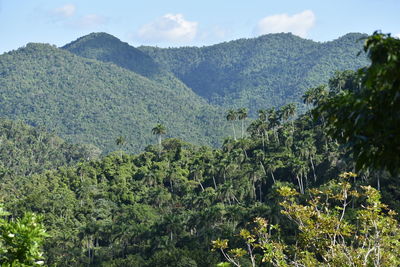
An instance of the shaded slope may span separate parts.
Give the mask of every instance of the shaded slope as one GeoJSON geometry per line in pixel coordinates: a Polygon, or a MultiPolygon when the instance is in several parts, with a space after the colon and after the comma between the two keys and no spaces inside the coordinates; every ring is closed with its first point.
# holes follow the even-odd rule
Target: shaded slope
{"type": "Polygon", "coordinates": [[[130,45],[107,33],[99,32],[101,33],[92,33],[77,39],[62,47],[64,49],[74,54],[79,56],[104,62],[108,62],[141,75],[159,83],[172,89],[189,92],[193,91],[185,85],[182,81],[176,78],[174,74],[163,67],[148,55],[136,48],[130,45]]]}
{"type": "Polygon", "coordinates": [[[364,35],[358,34],[350,34],[337,40],[326,43],[319,43],[292,35],[293,34],[271,34],[251,39],[242,39],[201,48],[191,47],[162,49],[153,47],[139,47],[139,49],[151,56],[161,65],[172,72],[198,94],[215,103],[225,106],[241,106],[250,107],[254,110],[268,106],[277,106],[294,101],[300,101],[301,94],[310,86],[315,86],[327,81],[332,73],[337,70],[354,69],[367,65],[368,61],[365,56],[355,57],[362,47],[362,42],[355,42],[364,35]]]}
{"type": "Polygon", "coordinates": [[[220,141],[223,135],[223,115],[208,105],[191,91],[182,86],[169,87],[114,65],[80,57],[63,50],[45,44],[28,44],[26,47],[0,56],[0,115],[10,118],[23,120],[32,125],[41,125],[56,132],[67,140],[79,143],[92,143],[102,148],[105,152],[116,149],[115,141],[118,136],[125,136],[128,141],[127,150],[137,151],[154,142],[150,129],[158,122],[165,124],[168,129],[169,136],[179,137],[195,143],[212,145],[220,141]]]}
{"type": "Polygon", "coordinates": [[[62,47],[62,48],[82,57],[94,59],[105,62],[110,62],[149,78],[162,74],[162,70],[158,64],[148,55],[113,36],[106,33],[94,33],[81,37],[74,41],[62,47]]]}

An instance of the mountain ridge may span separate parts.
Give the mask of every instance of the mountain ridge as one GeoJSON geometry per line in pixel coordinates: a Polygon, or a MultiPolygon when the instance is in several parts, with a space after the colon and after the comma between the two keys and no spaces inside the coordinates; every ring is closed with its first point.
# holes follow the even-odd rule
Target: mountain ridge
{"type": "Polygon", "coordinates": [[[253,112],[260,108],[275,106],[280,106],[289,102],[300,102],[302,93],[311,86],[316,86],[327,81],[335,71],[363,67],[369,63],[364,54],[360,58],[355,57],[362,48],[362,44],[356,41],[366,35],[355,33],[345,35],[331,42],[320,43],[298,37],[289,33],[263,35],[257,38],[241,39],[203,47],[165,48],[159,48],[144,46],[137,48],[147,53],[160,64],[172,72],[189,87],[212,103],[228,107],[253,107],[253,112]],[[312,77],[318,75],[311,71],[308,78],[307,72],[319,64],[320,77],[312,77]],[[341,48],[343,42],[347,46],[346,50],[341,48]],[[351,60],[346,58],[351,54],[351,60]],[[301,79],[304,75],[307,79],[301,79]]]}
{"type": "Polygon", "coordinates": [[[26,47],[0,56],[0,92],[1,115],[11,119],[20,119],[31,125],[39,125],[53,130],[67,140],[76,143],[94,143],[106,152],[117,149],[115,141],[118,136],[125,136],[130,146],[127,150],[138,151],[155,141],[150,129],[157,123],[164,123],[168,129],[169,136],[177,137],[200,144],[211,145],[221,142],[224,130],[216,130],[224,127],[223,115],[218,111],[185,87],[178,85],[173,88],[112,64],[77,56],[67,51],[49,45],[29,43],[26,47]]]}
{"type": "Polygon", "coordinates": [[[48,44],[30,43],[22,48],[0,55],[0,93],[1,115],[11,119],[20,119],[32,125],[40,125],[55,132],[68,141],[80,143],[92,143],[107,152],[118,149],[114,141],[120,136],[130,137],[128,151],[139,151],[152,142],[151,128],[157,123],[166,124],[170,137],[178,137],[200,145],[217,145],[230,133],[226,128],[225,113],[227,109],[243,107],[250,109],[250,116],[255,116],[257,110],[280,106],[292,102],[298,103],[301,109],[301,96],[306,89],[326,82],[335,71],[363,67],[369,63],[364,56],[356,57],[362,46],[356,41],[366,35],[356,33],[348,34],[329,42],[319,43],[286,33],[264,35],[256,38],[234,40],[210,46],[173,48],[141,47],[136,48],[107,33],[93,33],[82,37],[60,48],[48,44]]]}

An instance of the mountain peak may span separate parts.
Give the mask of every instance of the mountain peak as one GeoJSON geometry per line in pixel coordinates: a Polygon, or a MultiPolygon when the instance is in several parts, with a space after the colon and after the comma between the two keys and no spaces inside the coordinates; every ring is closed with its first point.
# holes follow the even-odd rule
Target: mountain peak
{"type": "Polygon", "coordinates": [[[80,38],[62,47],[64,49],[79,56],[87,58],[94,59],[105,62],[111,62],[121,67],[135,72],[149,78],[153,77],[161,72],[161,70],[157,63],[149,56],[138,49],[125,42],[123,42],[114,36],[104,32],[99,32],[97,33],[91,33],[80,38]]]}
{"type": "Polygon", "coordinates": [[[94,42],[92,41],[98,42],[102,41],[103,42],[107,41],[111,43],[113,42],[116,43],[124,43],[121,41],[116,37],[112,35],[105,32],[94,32],[87,35],[78,38],[78,39],[67,44],[62,48],[66,49],[75,47],[78,45],[83,44],[81,43],[94,42]]]}

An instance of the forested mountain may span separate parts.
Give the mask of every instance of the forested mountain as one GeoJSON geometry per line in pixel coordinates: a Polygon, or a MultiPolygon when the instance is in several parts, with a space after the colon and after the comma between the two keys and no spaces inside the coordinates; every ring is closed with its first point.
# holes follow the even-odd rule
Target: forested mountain
{"type": "MultiPolygon", "coordinates": [[[[400,145],[398,140],[400,111],[400,39],[374,32],[363,48],[371,61],[370,67],[352,71],[336,72],[325,85],[307,89],[301,97],[307,108],[306,112],[296,115],[296,104],[259,110],[256,118],[247,118],[247,109],[231,110],[225,115],[231,124],[233,137],[226,137],[220,147],[199,146],[174,138],[160,139],[158,144],[148,145],[141,153],[129,154],[119,151],[97,158],[99,150],[91,146],[69,145],[54,135],[21,123],[0,120],[0,263],[5,266],[124,266],[157,267],[238,266],[400,266],[400,240],[400,193],[399,179],[400,145]],[[241,138],[235,136],[235,129],[242,128],[241,138]]],[[[33,120],[35,112],[45,120],[52,121],[51,111],[76,132],[76,122],[104,119],[103,124],[88,124],[95,130],[87,133],[113,136],[118,126],[123,125],[115,115],[136,116],[151,119],[145,112],[167,112],[163,105],[171,103],[164,99],[172,96],[187,105],[193,93],[185,91],[186,87],[168,87],[110,63],[83,58],[48,45],[30,44],[25,48],[0,56],[1,108],[13,111],[12,115],[31,114],[27,121],[40,124],[33,120]],[[152,110],[142,106],[149,94],[156,99],[152,110]],[[128,109],[123,102],[142,109],[128,109]],[[90,116],[93,110],[103,113],[90,116]],[[105,127],[102,132],[94,126],[105,127]]],[[[151,131],[160,137],[166,128],[158,122],[151,131]]],[[[181,120],[184,130],[196,130],[191,122],[181,120]]],[[[117,143],[122,145],[123,138],[118,135],[117,143]]],[[[205,107],[204,102],[199,99],[199,107],[205,107]]],[[[53,122],[56,129],[66,129],[53,122]]],[[[321,68],[333,59],[327,58],[321,68]]],[[[211,127],[211,121],[201,127],[211,127]]]]}
{"type": "Polygon", "coordinates": [[[130,70],[148,78],[154,78],[162,75],[166,73],[166,71],[148,55],[126,43],[122,42],[115,37],[106,33],[93,33],[82,37],[66,45],[62,48],[82,57],[94,59],[105,62],[111,62],[119,66],[130,70]]]}
{"type": "Polygon", "coordinates": [[[257,38],[238,40],[200,48],[194,47],[170,48],[166,49],[151,47],[139,47],[139,49],[148,54],[166,69],[171,71],[188,86],[198,94],[212,102],[227,107],[249,107],[253,112],[260,108],[278,106],[292,102],[299,102],[304,91],[311,86],[316,86],[327,82],[330,76],[336,71],[349,69],[354,70],[369,64],[365,55],[356,56],[361,51],[363,42],[358,39],[367,36],[358,33],[348,34],[336,40],[324,43],[320,43],[298,37],[289,33],[263,35],[257,38]]]}
{"type": "Polygon", "coordinates": [[[168,135],[201,144],[214,145],[221,141],[224,130],[224,113],[211,106],[176,79],[170,81],[167,77],[159,78],[168,80],[164,83],[151,80],[134,72],[119,67],[114,64],[79,57],[67,51],[49,45],[29,43],[26,47],[0,55],[0,115],[12,119],[22,120],[32,125],[39,125],[54,132],[69,141],[96,145],[105,152],[117,149],[115,141],[121,135],[128,141],[124,149],[131,151],[138,151],[154,141],[151,130],[156,123],[163,123],[168,129],[168,135]]]}
{"type": "Polygon", "coordinates": [[[123,148],[129,151],[139,151],[152,142],[151,128],[158,122],[166,125],[170,137],[178,137],[197,144],[218,145],[226,133],[224,118],[225,110],[231,107],[250,107],[250,115],[254,116],[256,111],[261,108],[280,106],[289,102],[299,102],[302,94],[306,88],[324,83],[333,72],[340,69],[353,69],[369,64],[364,55],[356,57],[362,45],[356,41],[364,35],[350,34],[332,42],[318,43],[288,34],[272,34],[250,39],[243,39],[202,48],[188,47],[165,49],[150,47],[135,48],[106,33],[92,33],[68,44],[61,49],[41,44],[28,44],[25,48],[0,55],[0,115],[13,119],[20,119],[32,125],[40,125],[52,130],[67,140],[77,143],[94,144],[106,152],[117,149],[115,141],[120,135],[126,138],[128,144],[123,148]]]}

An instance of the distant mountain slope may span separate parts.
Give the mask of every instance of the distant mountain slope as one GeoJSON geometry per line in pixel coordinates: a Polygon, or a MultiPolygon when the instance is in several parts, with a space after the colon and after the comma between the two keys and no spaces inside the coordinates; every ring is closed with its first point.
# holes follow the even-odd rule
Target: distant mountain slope
{"type": "Polygon", "coordinates": [[[164,123],[168,130],[168,136],[178,137],[199,144],[212,145],[221,141],[224,129],[224,114],[207,103],[180,83],[173,87],[146,78],[140,75],[112,64],[79,57],[67,51],[48,45],[31,43],[24,48],[0,55],[0,115],[13,119],[20,119],[32,125],[40,125],[52,130],[67,140],[77,143],[95,144],[106,152],[117,149],[115,141],[118,136],[125,136],[128,142],[126,149],[132,151],[139,151],[155,140],[150,131],[157,122],[164,123]]]}
{"type": "Polygon", "coordinates": [[[112,63],[123,68],[134,72],[155,81],[159,82],[165,86],[179,90],[186,91],[192,91],[180,80],[176,78],[174,74],[163,67],[147,54],[109,34],[101,32],[102,33],[92,33],[82,37],[62,47],[64,49],[79,56],[104,62],[112,63]]]}
{"type": "Polygon", "coordinates": [[[106,33],[93,33],[79,38],[76,40],[62,47],[62,48],[82,57],[94,59],[105,62],[110,62],[149,78],[162,74],[164,72],[160,65],[154,61],[151,57],[139,50],[111,35],[106,33]]]}
{"type": "Polygon", "coordinates": [[[357,53],[362,49],[362,42],[356,42],[365,35],[356,33],[347,35],[332,42],[320,43],[298,37],[291,34],[280,34],[271,34],[251,39],[243,39],[200,48],[194,47],[171,48],[165,49],[153,47],[139,47],[139,49],[149,55],[165,68],[173,73],[198,94],[213,102],[223,106],[240,106],[249,107],[255,110],[269,106],[278,106],[291,101],[298,101],[306,88],[326,82],[335,71],[362,67],[368,64],[367,58],[363,55],[357,57],[357,53]]]}

